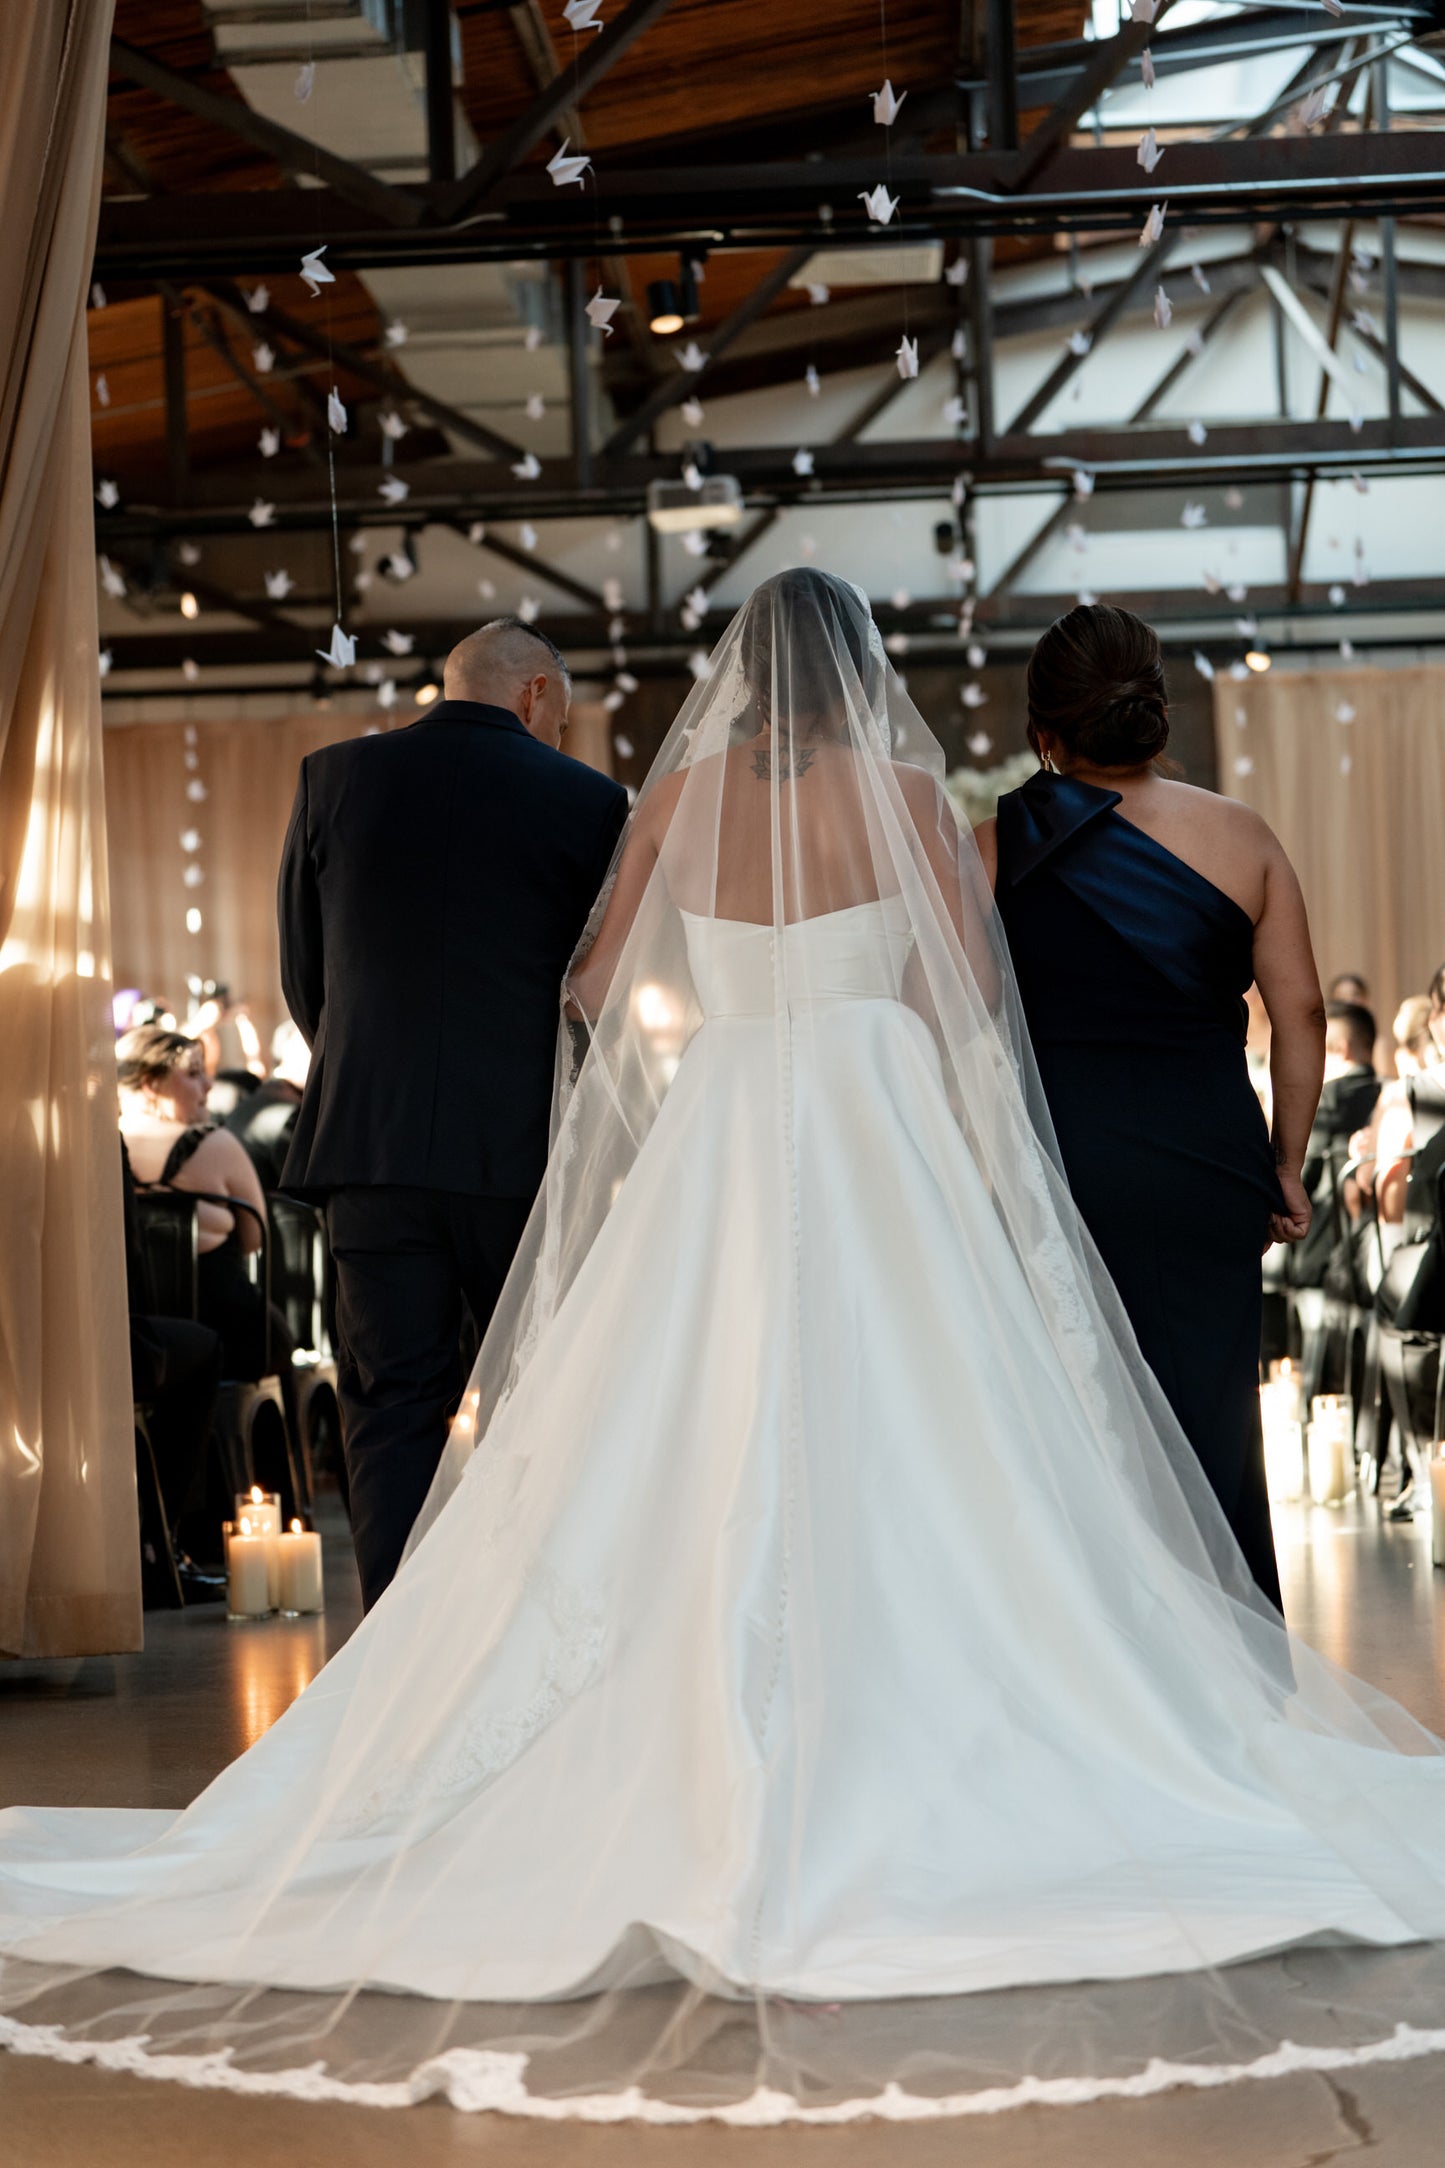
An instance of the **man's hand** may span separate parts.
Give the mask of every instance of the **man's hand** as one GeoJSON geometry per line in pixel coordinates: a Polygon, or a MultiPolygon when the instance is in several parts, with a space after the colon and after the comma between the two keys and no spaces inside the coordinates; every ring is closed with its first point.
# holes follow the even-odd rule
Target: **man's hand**
{"type": "Polygon", "coordinates": [[[1309,1233],[1313,1210],[1309,1196],[1298,1173],[1282,1167],[1277,1170],[1278,1181],[1285,1201],[1286,1211],[1271,1213],[1269,1222],[1271,1242],[1298,1243],[1309,1233]]]}

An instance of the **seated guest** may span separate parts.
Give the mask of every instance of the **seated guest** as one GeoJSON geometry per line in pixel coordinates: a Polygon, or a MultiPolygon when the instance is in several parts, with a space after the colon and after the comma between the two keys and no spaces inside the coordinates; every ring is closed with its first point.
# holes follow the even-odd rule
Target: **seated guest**
{"type": "Polygon", "coordinates": [[[1445,1101],[1445,967],[1438,967],[1426,996],[1412,997],[1402,1005],[1395,1021],[1398,1079],[1383,1089],[1373,1120],[1352,1141],[1352,1150],[1361,1160],[1360,1187],[1375,1197],[1380,1220],[1386,1228],[1399,1228],[1403,1215],[1410,1155],[1422,1139],[1416,1134],[1416,1108],[1423,1109],[1432,1134],[1445,1101]]]}
{"type": "Polygon", "coordinates": [[[273,1071],[271,1077],[246,1096],[225,1119],[225,1127],[238,1138],[251,1159],[264,1190],[269,1193],[281,1187],[281,1173],[296,1123],[310,1064],[310,1049],[296,1025],[288,1021],[279,1027],[272,1040],[273,1071]]]}
{"type": "Polygon", "coordinates": [[[1351,1139],[1371,1120],[1382,1087],[1372,1065],[1376,1028],[1374,1015],[1360,1003],[1331,1000],[1326,1003],[1325,1077],[1301,1175],[1315,1208],[1309,1233],[1288,1257],[1288,1280],[1294,1287],[1320,1287],[1330,1255],[1343,1227],[1337,1224],[1336,1199],[1343,1201],[1342,1172],[1351,1154],[1351,1139]]]}
{"type": "Polygon", "coordinates": [[[1366,1007],[1370,998],[1368,985],[1362,974],[1350,970],[1337,975],[1329,984],[1326,993],[1327,1002],[1366,1007]]]}
{"type": "Polygon", "coordinates": [[[1418,1073],[1436,1058],[1430,1026],[1431,1008],[1429,995],[1414,995],[1402,1002],[1393,1021],[1394,1063],[1397,1077],[1401,1078],[1418,1073]]]}
{"type": "Polygon", "coordinates": [[[290,1394],[292,1343],[278,1311],[271,1309],[271,1362],[267,1365],[267,1305],[244,1264],[247,1256],[261,1247],[266,1210],[264,1194],[250,1158],[230,1131],[205,1119],[208,1086],[200,1043],[181,1034],[150,1026],[126,1034],[117,1047],[122,1129],[138,1184],[203,1193],[199,1208],[199,1318],[221,1336],[225,1377],[252,1381],[274,1370],[290,1394]]]}
{"type": "Polygon", "coordinates": [[[135,1200],[135,1183],[129,1155],[122,1138],[123,1201],[133,1398],[147,1407],[149,1433],[166,1516],[182,1580],[191,1593],[224,1592],[224,1577],[195,1562],[219,1559],[226,1500],[206,1498],[207,1448],[221,1376],[221,1341],[206,1325],[157,1313],[135,1200]]]}
{"type": "Polygon", "coordinates": [[[202,1047],[206,1072],[210,1080],[209,1112],[217,1121],[228,1117],[246,1096],[254,1092],[266,1077],[259,1034],[245,1005],[234,1001],[227,986],[208,981],[191,1030],[202,1047]]]}

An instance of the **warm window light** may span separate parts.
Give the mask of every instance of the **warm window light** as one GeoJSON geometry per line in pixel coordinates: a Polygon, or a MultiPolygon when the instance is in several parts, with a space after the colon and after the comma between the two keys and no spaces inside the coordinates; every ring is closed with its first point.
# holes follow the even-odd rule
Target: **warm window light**
{"type": "Polygon", "coordinates": [[[1261,649],[1250,649],[1244,656],[1245,665],[1254,673],[1265,673],[1271,668],[1271,658],[1268,652],[1261,649]]]}
{"type": "Polygon", "coordinates": [[[179,605],[182,616],[188,620],[195,620],[199,615],[199,605],[196,595],[190,591],[186,591],[181,596],[179,605]]]}

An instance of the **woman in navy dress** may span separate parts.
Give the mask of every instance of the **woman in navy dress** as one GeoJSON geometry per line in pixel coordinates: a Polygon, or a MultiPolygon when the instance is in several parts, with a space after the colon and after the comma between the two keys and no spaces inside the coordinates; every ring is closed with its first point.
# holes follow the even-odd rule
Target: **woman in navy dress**
{"type": "Polygon", "coordinates": [[[1075,1199],[1120,1293],[1142,1350],[1199,1458],[1260,1587],[1278,1606],[1280,1592],[1266,1492],[1257,1395],[1262,1249],[1306,1234],[1311,1210],[1299,1176],[1322,1078],[1324,1012],[1298,880],[1265,822],[1242,805],[1166,777],[1156,765],[1168,739],[1167,699],[1158,637],[1131,613],[1104,605],[1077,608],[1052,626],[1036,647],[1028,671],[1029,737],[1042,771],[1000,801],[997,820],[980,829],[1063,1161],[1075,1199]],[[1246,1066],[1244,995],[1256,983],[1271,1020],[1272,1130],[1268,1130],[1246,1066]]]}

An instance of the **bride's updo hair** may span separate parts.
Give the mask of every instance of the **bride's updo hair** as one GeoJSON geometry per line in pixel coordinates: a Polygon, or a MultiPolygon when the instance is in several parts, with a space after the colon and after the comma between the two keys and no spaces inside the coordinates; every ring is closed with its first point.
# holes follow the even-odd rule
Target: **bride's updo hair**
{"type": "Polygon", "coordinates": [[[1162,755],[1169,738],[1166,688],[1160,644],[1153,629],[1129,611],[1105,603],[1078,607],[1054,622],[1035,647],[1027,669],[1028,738],[1037,754],[1041,731],[1057,742],[1067,758],[1102,767],[1138,767],[1162,755]]]}
{"type": "Polygon", "coordinates": [[[763,720],[781,721],[810,736],[829,730],[846,731],[848,718],[839,705],[858,696],[850,679],[860,686],[863,703],[872,712],[884,697],[881,658],[868,603],[849,582],[813,567],[794,567],[760,584],[750,597],[741,631],[742,666],[757,712],[763,720]]]}

